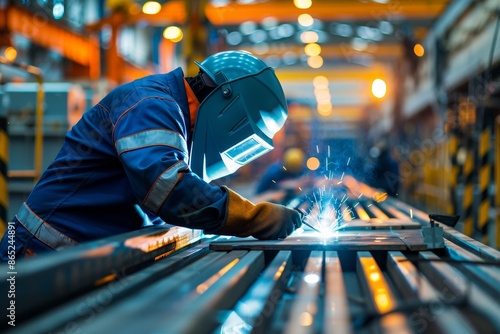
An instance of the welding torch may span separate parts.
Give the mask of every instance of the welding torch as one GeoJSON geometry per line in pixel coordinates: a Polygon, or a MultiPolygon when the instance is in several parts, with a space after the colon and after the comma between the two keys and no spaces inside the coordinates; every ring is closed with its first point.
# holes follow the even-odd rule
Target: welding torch
{"type": "Polygon", "coordinates": [[[293,209],[299,212],[301,216],[301,223],[306,226],[317,232],[322,233],[318,229],[314,227],[310,224],[306,222],[306,218],[309,214],[304,208],[300,207],[304,200],[296,196],[286,207],[293,209]]]}
{"type": "Polygon", "coordinates": [[[301,215],[301,221],[303,225],[308,226],[308,227],[317,232],[322,233],[318,229],[314,227],[310,224],[306,222],[306,218],[308,214],[304,209],[300,208],[296,208],[296,209],[301,215]]]}

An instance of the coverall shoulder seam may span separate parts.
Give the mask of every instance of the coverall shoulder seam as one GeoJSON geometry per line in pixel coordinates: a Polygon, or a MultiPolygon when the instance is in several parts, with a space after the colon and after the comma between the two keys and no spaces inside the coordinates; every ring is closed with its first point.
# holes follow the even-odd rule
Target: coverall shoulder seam
{"type": "Polygon", "coordinates": [[[154,99],[165,100],[176,103],[175,102],[174,100],[166,97],[158,96],[148,96],[143,98],[142,98],[123,112],[117,119],[115,123],[113,124],[112,139],[113,146],[115,145],[116,141],[115,142],[114,134],[116,127],[118,123],[127,113],[135,108],[142,102],[149,99],[154,99]]]}
{"type": "Polygon", "coordinates": [[[97,106],[99,106],[105,110],[109,115],[110,113],[110,112],[103,104],[99,103],[97,103],[97,106]]]}

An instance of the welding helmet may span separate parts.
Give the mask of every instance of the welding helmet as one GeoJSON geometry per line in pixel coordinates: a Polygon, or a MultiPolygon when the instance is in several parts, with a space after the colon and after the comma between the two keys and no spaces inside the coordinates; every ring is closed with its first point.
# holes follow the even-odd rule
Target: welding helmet
{"type": "Polygon", "coordinates": [[[244,51],[227,51],[212,55],[200,63],[195,62],[199,67],[201,72],[209,76],[211,80],[215,83],[216,87],[200,104],[195,121],[190,158],[190,164],[191,170],[207,182],[231,174],[244,165],[273,149],[272,137],[282,128],[288,115],[286,99],[282,88],[273,69],[251,54],[244,51]]]}

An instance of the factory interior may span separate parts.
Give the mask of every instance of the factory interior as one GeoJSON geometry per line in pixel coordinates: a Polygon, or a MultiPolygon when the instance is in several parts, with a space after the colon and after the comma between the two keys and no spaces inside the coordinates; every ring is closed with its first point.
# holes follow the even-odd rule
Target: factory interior
{"type": "Polygon", "coordinates": [[[489,333],[500,333],[500,0],[0,0],[0,236],[0,280],[1,306],[5,313],[0,323],[1,333],[489,333]],[[129,95],[119,89],[173,72],[183,74],[182,96],[152,97],[169,105],[177,115],[148,125],[152,140],[140,135],[147,123],[161,118],[165,110],[139,113],[150,88],[129,95]],[[251,129],[254,146],[248,149],[228,143],[240,129],[251,129]],[[85,165],[93,167],[94,192],[78,198],[72,185],[91,183],[84,172],[85,165]],[[252,61],[238,63],[235,69],[250,73],[233,79],[223,68],[233,57],[252,61]],[[112,121],[108,137],[94,138],[94,129],[108,127],[94,115],[103,115],[112,121]],[[223,119],[239,106],[245,118],[230,128],[223,119]],[[196,144],[205,147],[202,172],[195,165],[196,144]],[[132,173],[156,165],[161,167],[152,179],[132,173]],[[202,97],[191,83],[198,78],[211,91],[202,97]],[[227,99],[238,96],[223,108],[214,102],[219,93],[227,99]],[[180,144],[156,143],[154,137],[173,138],[180,144]],[[213,173],[208,161],[215,155],[221,168],[213,173]],[[182,157],[173,165],[163,165],[168,156],[182,157]],[[106,166],[96,161],[106,154],[113,156],[106,166]],[[186,118],[183,133],[170,130],[181,123],[186,118]],[[216,114],[217,119],[203,118],[202,112],[216,114]],[[153,155],[163,149],[176,154],[153,155]],[[203,225],[190,223],[195,215],[203,225]],[[274,88],[269,94],[258,85],[274,88]],[[142,225],[125,222],[138,218],[142,225]],[[81,138],[98,144],[89,147],[81,138]],[[115,204],[126,199],[127,208],[115,204]]]}

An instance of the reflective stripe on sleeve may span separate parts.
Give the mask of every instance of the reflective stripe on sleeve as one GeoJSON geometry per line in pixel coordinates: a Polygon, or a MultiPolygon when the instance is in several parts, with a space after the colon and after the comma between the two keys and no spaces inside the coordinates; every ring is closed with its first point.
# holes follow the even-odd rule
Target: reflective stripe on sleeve
{"type": "Polygon", "coordinates": [[[57,250],[61,248],[79,245],[76,241],[54,228],[30,210],[26,203],[23,203],[16,216],[20,223],[33,235],[38,239],[50,247],[57,250]]]}
{"type": "Polygon", "coordinates": [[[178,179],[178,171],[189,169],[187,165],[184,161],[179,161],[164,172],[160,175],[153,185],[145,199],[143,203],[144,207],[156,214],[174,187],[178,179]]]}
{"type": "Polygon", "coordinates": [[[187,158],[188,154],[187,145],[184,138],[179,133],[167,130],[156,129],[137,133],[121,138],[114,144],[119,155],[127,151],[139,149],[144,147],[153,146],[166,145],[177,149],[183,152],[187,158]]]}

